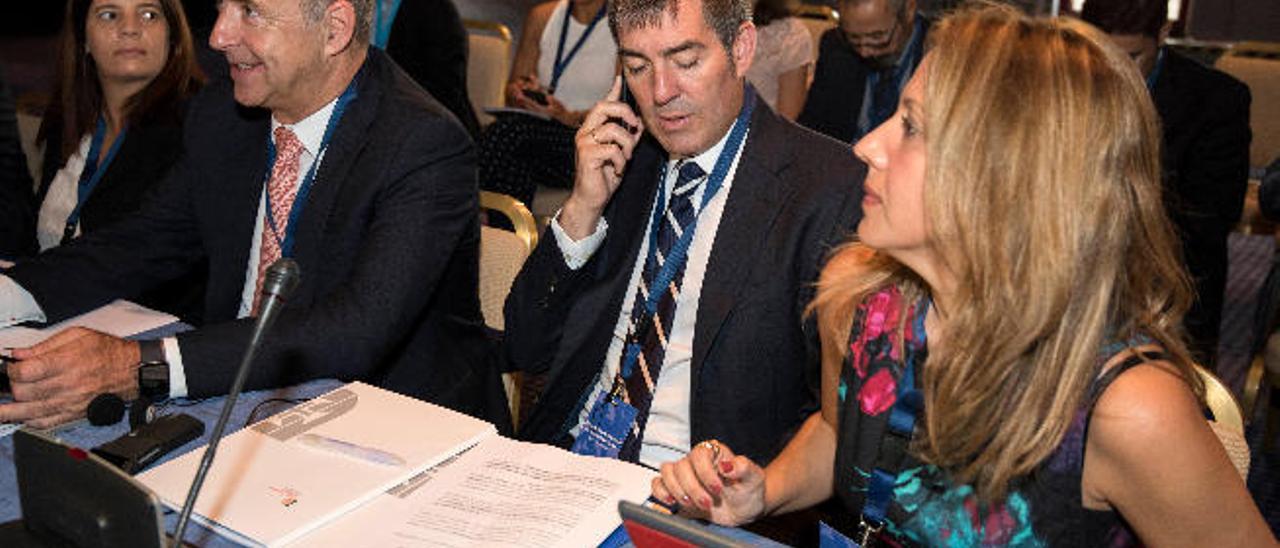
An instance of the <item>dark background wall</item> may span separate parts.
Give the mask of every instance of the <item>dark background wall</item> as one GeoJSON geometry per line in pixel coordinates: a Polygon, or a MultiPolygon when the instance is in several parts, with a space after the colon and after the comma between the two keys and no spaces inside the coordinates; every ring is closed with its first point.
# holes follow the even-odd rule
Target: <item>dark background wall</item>
{"type": "MultiPolygon", "coordinates": [[[[0,69],[17,94],[47,90],[51,84],[53,60],[55,53],[54,39],[61,21],[64,4],[63,0],[22,1],[22,14],[0,19],[0,69]]],[[[1252,40],[1280,42],[1280,0],[1184,0],[1184,20],[1188,36],[1200,40],[1223,41],[1252,40]]],[[[508,26],[518,41],[525,14],[538,0],[454,0],[464,18],[501,22],[508,26]]],[[[211,26],[216,16],[216,0],[182,0],[195,29],[211,26]]],[[[1048,13],[1053,0],[1006,0],[1035,12],[1048,13]]],[[[926,10],[940,10],[958,4],[961,0],[917,0],[920,7],[926,10]]],[[[834,4],[835,0],[803,0],[807,2],[834,4]]],[[[1070,6],[1070,0],[1061,0],[1062,7],[1070,6]]]]}

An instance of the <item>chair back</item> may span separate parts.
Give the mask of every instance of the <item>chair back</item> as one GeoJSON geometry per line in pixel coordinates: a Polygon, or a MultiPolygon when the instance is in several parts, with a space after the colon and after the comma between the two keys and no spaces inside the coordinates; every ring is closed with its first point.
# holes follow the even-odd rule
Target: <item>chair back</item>
{"type": "MultiPolygon", "coordinates": [[[[538,236],[533,216],[521,202],[507,195],[485,191],[479,191],[480,208],[506,216],[514,228],[514,232],[485,226],[481,227],[479,282],[478,289],[482,315],[488,328],[500,332],[505,329],[503,310],[507,295],[524,262],[536,244],[538,236]]],[[[519,427],[523,385],[524,381],[520,372],[504,372],[502,378],[514,427],[519,427]]]]}
{"type": "Polygon", "coordinates": [[[480,251],[479,288],[482,312],[487,326],[498,331],[504,330],[503,305],[515,277],[537,242],[537,234],[535,222],[531,213],[521,202],[507,195],[480,190],[480,205],[482,209],[500,213],[510,221],[514,228],[514,232],[482,226],[480,251]]]}
{"type": "Polygon", "coordinates": [[[467,29],[469,50],[467,68],[467,79],[468,95],[477,112],[478,117],[482,125],[486,125],[492,121],[492,116],[484,112],[484,108],[495,108],[504,106],[504,90],[510,69],[512,36],[508,28],[501,23],[464,19],[464,25],[467,29]]]}
{"type": "Polygon", "coordinates": [[[1214,420],[1209,422],[1211,428],[1222,444],[1234,466],[1242,479],[1247,478],[1250,461],[1249,448],[1244,433],[1244,422],[1241,409],[1231,392],[1215,375],[1196,363],[1195,369],[1204,384],[1206,404],[1214,415],[1214,420]]]}
{"type": "Polygon", "coordinates": [[[1254,168],[1263,168],[1273,160],[1280,157],[1280,46],[1276,46],[1274,51],[1269,51],[1265,48],[1238,46],[1218,59],[1214,66],[1245,83],[1249,87],[1252,97],[1250,108],[1250,125],[1253,133],[1250,151],[1250,165],[1254,168]]]}

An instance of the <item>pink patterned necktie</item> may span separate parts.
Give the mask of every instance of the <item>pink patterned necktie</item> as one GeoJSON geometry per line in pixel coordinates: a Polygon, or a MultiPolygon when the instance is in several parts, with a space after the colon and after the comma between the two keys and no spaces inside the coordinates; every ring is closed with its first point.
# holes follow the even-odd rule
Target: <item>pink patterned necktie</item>
{"type": "Polygon", "coordinates": [[[296,196],[300,169],[300,160],[303,148],[296,135],[287,127],[281,126],[274,130],[275,146],[277,153],[267,188],[270,198],[268,204],[275,227],[264,219],[260,245],[260,251],[252,311],[253,317],[258,314],[261,303],[261,293],[267,268],[282,256],[281,244],[286,234],[289,214],[296,196]]]}

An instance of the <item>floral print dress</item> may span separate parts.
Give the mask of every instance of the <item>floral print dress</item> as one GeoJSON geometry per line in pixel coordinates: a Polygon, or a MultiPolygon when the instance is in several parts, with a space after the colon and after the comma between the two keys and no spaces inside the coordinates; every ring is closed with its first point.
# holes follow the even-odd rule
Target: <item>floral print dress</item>
{"type": "MultiPolygon", "coordinates": [[[[1085,509],[1080,502],[1085,437],[1090,411],[1104,388],[1123,369],[1118,367],[1096,380],[1060,447],[1030,475],[1017,479],[1002,504],[981,506],[972,485],[954,483],[943,470],[908,456],[904,468],[898,472],[885,526],[878,545],[971,547],[976,546],[1127,546],[1135,543],[1132,533],[1115,512],[1085,509]]],[[[840,410],[835,468],[835,492],[849,514],[833,525],[855,539],[869,478],[875,466],[881,440],[907,367],[917,370],[906,379],[918,378],[927,356],[924,316],[929,304],[927,299],[910,306],[905,323],[902,319],[902,295],[893,286],[869,295],[858,307],[838,388],[840,410]],[[900,324],[905,332],[901,349],[894,343],[900,324]]],[[[917,419],[916,436],[921,435],[923,416],[917,419]]]]}

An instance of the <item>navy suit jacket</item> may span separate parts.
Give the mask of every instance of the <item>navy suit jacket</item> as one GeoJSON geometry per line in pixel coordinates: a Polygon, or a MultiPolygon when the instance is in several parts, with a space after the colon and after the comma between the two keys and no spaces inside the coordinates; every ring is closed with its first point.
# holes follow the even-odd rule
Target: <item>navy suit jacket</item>
{"type": "Polygon", "coordinates": [[[1246,85],[1226,74],[1202,65],[1167,48],[1165,58],[1152,94],[1163,128],[1162,167],[1165,196],[1170,216],[1182,239],[1184,257],[1198,296],[1185,320],[1193,348],[1202,360],[1215,354],[1227,275],[1228,257],[1227,239],[1230,232],[1241,217],[1247,185],[1251,134],[1249,124],[1250,93],[1246,85]]]}
{"type": "MultiPolygon", "coordinates": [[[[250,389],[290,384],[319,377],[361,380],[498,421],[505,406],[496,372],[485,361],[486,342],[477,296],[479,225],[473,146],[463,127],[380,51],[370,48],[356,96],[338,125],[297,226],[294,256],[301,268],[301,282],[261,348],[247,382],[250,389]]],[[[172,279],[207,257],[206,326],[177,336],[192,397],[226,393],[254,321],[237,318],[260,198],[268,171],[269,112],[237,106],[228,79],[213,83],[194,99],[185,128],[185,156],[136,215],[15,267],[8,273],[34,296],[52,322],[172,279]]]]}
{"type": "MultiPolygon", "coordinates": [[[[862,109],[865,92],[866,80],[873,70],[849,44],[841,29],[837,27],[828,30],[820,37],[819,52],[812,83],[809,88],[804,107],[797,119],[797,123],[845,143],[853,143],[858,132],[857,122],[862,109]]],[[[922,22],[921,42],[925,40],[932,21],[918,14],[915,19],[922,22]]]]}
{"type": "MultiPolygon", "coordinates": [[[[804,420],[818,409],[820,381],[816,333],[806,326],[802,312],[810,300],[819,271],[833,246],[848,238],[859,219],[865,167],[842,145],[784,120],[758,102],[716,236],[700,294],[693,346],[689,419],[692,441],[716,438],[760,463],[773,459],[804,420]]],[[[523,371],[548,372],[546,389],[520,430],[521,438],[567,446],[572,442],[567,430],[575,424],[583,398],[601,371],[667,157],[654,138],[646,135],[638,145],[620,187],[607,206],[608,236],[590,260],[575,272],[568,269],[553,235],[546,233],[516,280],[506,304],[506,351],[510,364],[523,371]]]]}

